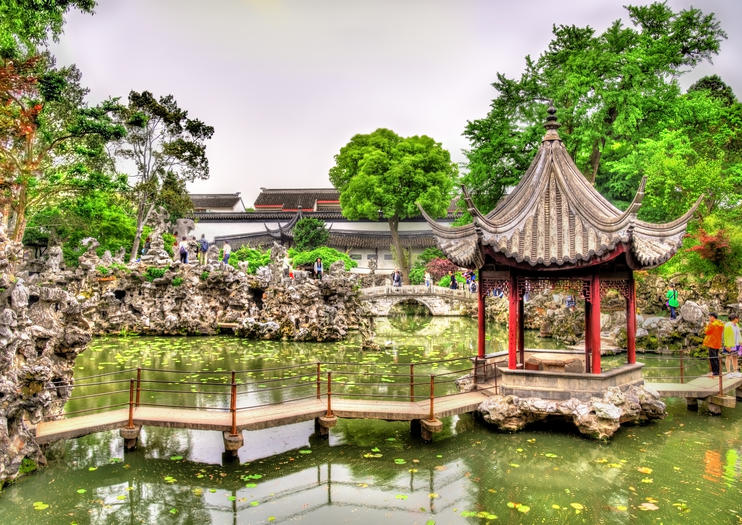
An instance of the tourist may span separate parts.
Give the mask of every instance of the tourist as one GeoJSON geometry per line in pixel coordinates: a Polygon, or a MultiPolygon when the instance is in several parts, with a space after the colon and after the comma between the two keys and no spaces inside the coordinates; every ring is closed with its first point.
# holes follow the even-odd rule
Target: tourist
{"type": "Polygon", "coordinates": [[[183,236],[179,244],[178,245],[180,258],[180,262],[184,264],[188,264],[188,254],[189,244],[187,240],[186,236],[183,236]]]}
{"type": "Polygon", "coordinates": [[[735,313],[730,316],[729,320],[724,326],[722,345],[722,352],[725,356],[725,367],[727,373],[731,373],[735,377],[742,377],[738,369],[738,357],[742,349],[742,339],[740,335],[740,329],[738,324],[739,316],[735,313]]]}
{"type": "Polygon", "coordinates": [[[141,255],[146,255],[150,248],[151,242],[151,237],[147,236],[145,240],[142,248],[141,255]]]}
{"type": "Polygon", "coordinates": [[[392,283],[393,287],[401,287],[402,285],[402,278],[401,273],[399,269],[395,269],[395,270],[392,276],[392,283]]]}
{"type": "Polygon", "coordinates": [[[315,278],[321,280],[323,275],[323,265],[321,257],[317,257],[314,263],[314,272],[315,278]]]}
{"type": "Polygon", "coordinates": [[[719,351],[722,345],[722,337],[724,328],[724,324],[718,320],[716,313],[709,313],[709,322],[705,328],[705,336],[703,340],[703,345],[708,349],[709,360],[712,376],[718,376],[720,372],[719,355],[719,351]]]}
{"type": "Polygon", "coordinates": [[[575,309],[576,303],[576,302],[573,295],[569,293],[566,297],[566,307],[571,311],[575,309]]]}
{"type": "Polygon", "coordinates": [[[450,286],[449,284],[450,289],[454,290],[458,289],[458,282],[457,282],[455,273],[453,271],[449,271],[450,281],[450,286]]]}
{"type": "Polygon", "coordinates": [[[205,234],[202,234],[200,241],[199,239],[198,255],[199,263],[205,266],[207,259],[206,255],[209,248],[209,241],[205,238],[205,234]]]}
{"type": "Polygon", "coordinates": [[[228,264],[231,253],[231,247],[228,241],[225,240],[223,246],[223,254],[222,265],[223,267],[227,265],[228,264]]]}
{"type": "Polygon", "coordinates": [[[677,291],[675,285],[673,284],[668,291],[666,295],[666,306],[668,306],[670,311],[670,319],[676,319],[676,310],[679,304],[678,299],[677,291]]]}
{"type": "Polygon", "coordinates": [[[427,287],[429,293],[432,285],[432,281],[430,273],[427,270],[424,275],[424,280],[426,288],[427,287]]]}

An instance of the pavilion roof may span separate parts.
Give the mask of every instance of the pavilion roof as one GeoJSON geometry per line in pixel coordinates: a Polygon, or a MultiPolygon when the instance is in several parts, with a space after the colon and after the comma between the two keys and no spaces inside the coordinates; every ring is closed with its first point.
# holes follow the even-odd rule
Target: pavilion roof
{"type": "Polygon", "coordinates": [[[488,247],[516,263],[526,263],[533,267],[570,267],[610,253],[621,243],[627,244],[636,267],[648,268],[657,266],[668,260],[680,246],[688,223],[700,202],[700,197],[686,214],[670,223],[654,224],[636,218],[644,195],[644,179],[633,201],[625,211],[619,210],[600,194],[581,173],[568,153],[557,132],[556,110],[550,106],[546,126],[547,131],[535,157],[520,182],[511,193],[501,199],[493,210],[484,215],[477,209],[464,188],[464,197],[474,222],[464,226],[449,227],[437,223],[421,210],[433,230],[438,246],[454,263],[465,267],[478,268],[484,264],[484,248],[488,247]]]}

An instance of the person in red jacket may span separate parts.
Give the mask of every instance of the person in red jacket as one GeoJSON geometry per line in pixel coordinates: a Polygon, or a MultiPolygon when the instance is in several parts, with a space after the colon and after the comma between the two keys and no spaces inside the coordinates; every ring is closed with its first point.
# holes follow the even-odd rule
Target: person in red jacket
{"type": "Polygon", "coordinates": [[[714,313],[709,313],[709,322],[706,326],[705,331],[705,336],[702,344],[708,349],[710,366],[713,376],[718,376],[720,372],[719,351],[722,346],[722,337],[724,328],[724,324],[717,319],[717,315],[714,313]]]}

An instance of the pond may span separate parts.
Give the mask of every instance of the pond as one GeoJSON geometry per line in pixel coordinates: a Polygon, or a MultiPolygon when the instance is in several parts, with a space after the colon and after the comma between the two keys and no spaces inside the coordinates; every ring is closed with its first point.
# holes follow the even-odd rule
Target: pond
{"type": "MultiPolygon", "coordinates": [[[[22,479],[0,492],[0,523],[327,523],[449,524],[454,523],[641,523],[738,523],[742,522],[742,409],[726,409],[721,417],[710,417],[687,411],[682,400],[670,400],[668,418],[656,424],[624,428],[607,444],[582,438],[569,426],[535,426],[514,435],[495,431],[471,416],[445,418],[443,431],[427,446],[411,433],[407,423],[340,420],[326,441],[315,436],[312,422],[246,433],[238,462],[222,462],[222,436],[217,432],[144,427],[137,451],[124,453],[122,440],[116,432],[104,432],[52,446],[49,467],[22,479]]],[[[376,330],[382,351],[359,354],[357,341],[328,344],[309,344],[250,341],[229,337],[185,338],[108,337],[96,339],[77,361],[76,378],[139,366],[211,373],[214,378],[231,369],[256,371],[244,381],[258,388],[266,380],[257,370],[320,361],[381,364],[391,367],[409,362],[471,356],[475,350],[476,321],[409,316],[377,321],[376,330]]],[[[108,396],[70,400],[67,410],[79,410],[110,401],[108,396]]],[[[492,327],[488,351],[504,348],[505,333],[492,327]]],[[[200,398],[201,403],[223,404],[224,398],[218,393],[200,398]]],[[[254,392],[256,399],[275,399],[278,393],[254,392]]],[[[527,346],[548,347],[532,333],[527,346]]]]}

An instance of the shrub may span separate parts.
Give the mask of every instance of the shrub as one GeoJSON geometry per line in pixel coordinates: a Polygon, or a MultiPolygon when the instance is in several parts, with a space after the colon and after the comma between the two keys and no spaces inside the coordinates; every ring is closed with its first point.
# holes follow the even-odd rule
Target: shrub
{"type": "Polygon", "coordinates": [[[332,248],[326,247],[321,247],[310,251],[298,251],[294,249],[289,249],[289,256],[292,260],[294,266],[313,264],[318,257],[322,259],[324,270],[328,271],[330,266],[337,260],[343,260],[346,271],[357,266],[357,262],[352,260],[347,254],[332,248]]]}
{"type": "Polygon", "coordinates": [[[424,281],[425,268],[416,267],[411,269],[409,275],[409,279],[411,284],[422,284],[424,281]]]}
{"type": "Polygon", "coordinates": [[[148,282],[152,282],[157,278],[162,278],[169,268],[147,267],[145,273],[145,278],[148,282]]]}
{"type": "Polygon", "coordinates": [[[427,271],[430,273],[433,280],[438,280],[447,275],[452,271],[456,272],[459,268],[447,259],[441,258],[435,258],[429,262],[426,266],[427,271]]]}
{"type": "Polygon", "coordinates": [[[182,277],[178,276],[172,279],[172,286],[175,287],[177,287],[183,284],[184,280],[182,277]]]}
{"type": "MultiPolygon", "coordinates": [[[[440,279],[437,284],[439,286],[449,288],[451,281],[449,275],[446,275],[440,279]]],[[[455,277],[459,285],[459,290],[467,283],[463,276],[456,272],[455,277]]]]}
{"type": "Polygon", "coordinates": [[[100,275],[105,276],[109,275],[110,271],[108,267],[100,265],[95,268],[100,275]]]}
{"type": "Polygon", "coordinates": [[[261,251],[245,245],[234,251],[230,254],[229,264],[235,268],[238,268],[238,262],[248,261],[248,274],[255,274],[258,267],[266,266],[270,264],[270,250],[261,251]]]}
{"type": "Polygon", "coordinates": [[[211,273],[207,271],[203,271],[200,275],[200,279],[205,282],[208,278],[210,274],[211,273]]]}
{"type": "Polygon", "coordinates": [[[162,238],[164,242],[164,248],[171,257],[174,256],[173,246],[176,240],[175,235],[166,232],[162,234],[162,238]]]}
{"type": "Polygon", "coordinates": [[[326,244],[329,238],[329,231],[327,230],[324,222],[315,218],[307,217],[299,220],[293,229],[294,240],[297,250],[302,251],[310,251],[320,247],[326,244]]]}

